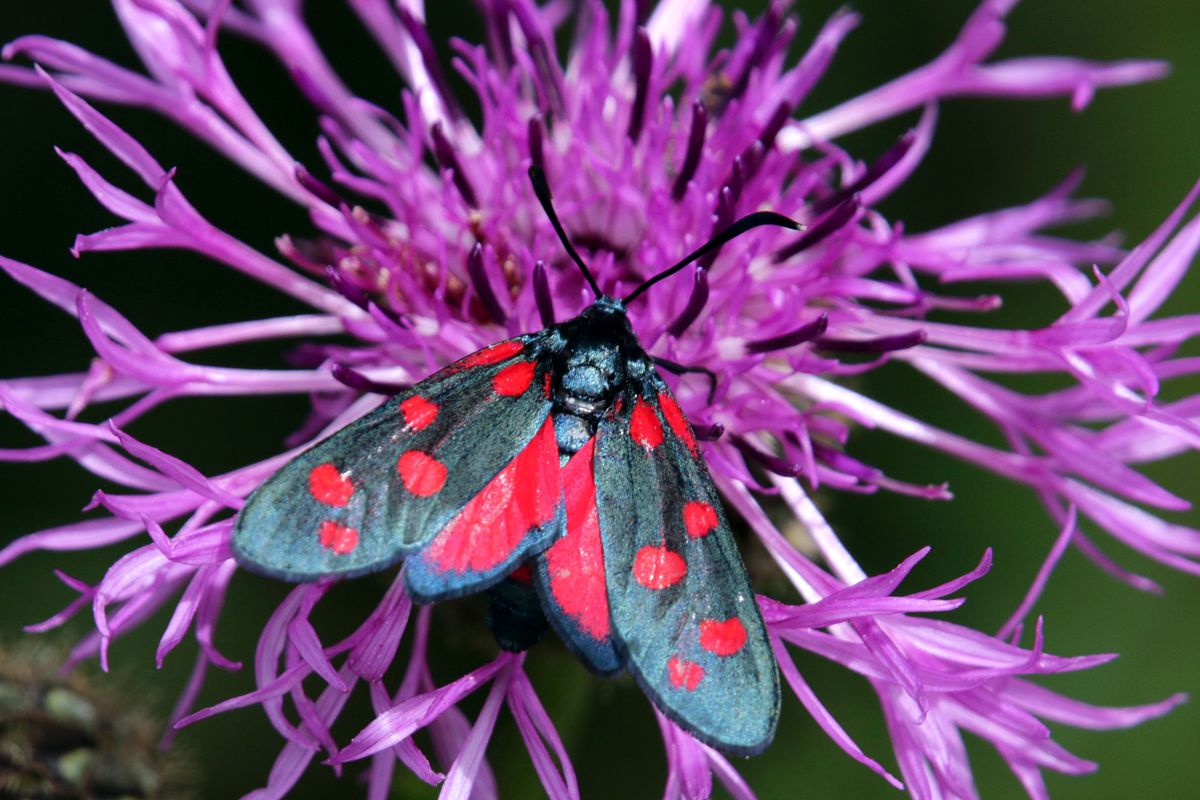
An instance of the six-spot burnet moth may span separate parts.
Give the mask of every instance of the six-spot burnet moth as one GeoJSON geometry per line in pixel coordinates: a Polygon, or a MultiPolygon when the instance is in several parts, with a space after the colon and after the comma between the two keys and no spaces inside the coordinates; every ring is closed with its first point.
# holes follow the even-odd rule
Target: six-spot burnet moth
{"type": "Polygon", "coordinates": [[[659,709],[698,739],[733,755],[763,751],[774,735],[780,700],[777,666],[743,564],[693,430],[632,330],[625,307],[652,286],[757,225],[800,226],[771,211],[754,213],[734,223],[676,265],[651,277],[621,300],[604,295],[558,221],[543,174],[536,166],[529,171],[535,192],[566,249],[597,298],[576,318],[489,346],[438,371],[288,463],[249,497],[236,522],[231,546],[239,564],[253,572],[292,581],[363,575],[404,561],[406,588],[417,601],[428,603],[488,589],[491,627],[501,647],[518,651],[533,645],[548,623],[591,670],[603,676],[629,670],[659,709]]]}

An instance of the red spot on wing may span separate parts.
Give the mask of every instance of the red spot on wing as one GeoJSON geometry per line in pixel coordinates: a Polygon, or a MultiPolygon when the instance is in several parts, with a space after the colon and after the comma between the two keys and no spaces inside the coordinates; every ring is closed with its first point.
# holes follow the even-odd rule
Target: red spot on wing
{"type": "Polygon", "coordinates": [[[432,496],[443,488],[447,475],[447,469],[440,461],[419,450],[410,450],[401,455],[397,463],[398,473],[406,489],[413,494],[422,497],[432,496]]]}
{"type": "Polygon", "coordinates": [[[595,439],[593,438],[571,458],[562,471],[567,520],[567,533],[546,551],[545,556],[551,596],[565,614],[573,619],[584,633],[598,641],[606,640],[610,635],[609,606],[596,496],[593,459],[595,439]]]}
{"type": "Polygon", "coordinates": [[[672,396],[665,391],[659,393],[658,397],[663,415],[676,437],[683,441],[693,454],[698,454],[698,447],[692,431],[682,411],[672,396]]]}
{"type": "Polygon", "coordinates": [[[686,561],[678,554],[671,551],[664,546],[644,546],[636,553],[633,566],[633,574],[638,583],[651,590],[660,590],[676,584],[684,578],[687,572],[686,561]]]}
{"type": "Polygon", "coordinates": [[[654,449],[663,442],[663,432],[661,424],[652,407],[639,397],[632,412],[630,420],[630,434],[635,441],[648,449],[654,449]]]}
{"type": "Polygon", "coordinates": [[[747,633],[743,624],[736,616],[727,620],[721,621],[708,619],[700,621],[700,643],[702,648],[707,651],[719,656],[727,656],[735,654],[741,650],[747,641],[747,633]]]}
{"type": "Polygon", "coordinates": [[[344,477],[332,463],[327,462],[317,466],[310,471],[308,478],[309,491],[313,498],[319,502],[336,507],[345,507],[354,491],[354,487],[348,478],[344,477]]]}
{"type": "Polygon", "coordinates": [[[532,584],[533,578],[532,570],[527,562],[518,567],[510,573],[509,577],[518,582],[525,584],[532,584]]]}
{"type": "Polygon", "coordinates": [[[700,538],[705,536],[718,525],[718,518],[715,510],[712,505],[701,501],[690,501],[685,506],[683,512],[685,527],[689,536],[693,538],[700,538]]]}
{"type": "Polygon", "coordinates": [[[419,395],[415,395],[402,402],[399,406],[407,426],[414,431],[418,431],[427,427],[436,420],[439,408],[436,404],[419,395]]]}
{"type": "Polygon", "coordinates": [[[685,689],[690,692],[695,690],[703,678],[705,673],[704,669],[698,663],[683,659],[677,656],[673,656],[667,661],[668,677],[672,686],[677,689],[685,689]]]}
{"type": "Polygon", "coordinates": [[[519,353],[524,349],[524,345],[518,341],[508,341],[498,343],[467,356],[458,363],[460,370],[478,366],[494,364],[507,359],[519,353]]]}
{"type": "Polygon", "coordinates": [[[481,490],[433,539],[420,555],[440,571],[461,573],[486,571],[498,565],[510,556],[528,532],[553,520],[562,491],[557,447],[552,420],[549,417],[530,443],[481,490]]]}
{"type": "Polygon", "coordinates": [[[516,363],[504,368],[493,377],[493,388],[498,395],[514,397],[523,394],[530,386],[534,377],[535,369],[535,363],[530,360],[516,363]]]}
{"type": "Polygon", "coordinates": [[[338,555],[350,554],[357,546],[358,542],[358,530],[352,527],[345,526],[333,521],[323,521],[319,529],[320,545],[338,555]]]}

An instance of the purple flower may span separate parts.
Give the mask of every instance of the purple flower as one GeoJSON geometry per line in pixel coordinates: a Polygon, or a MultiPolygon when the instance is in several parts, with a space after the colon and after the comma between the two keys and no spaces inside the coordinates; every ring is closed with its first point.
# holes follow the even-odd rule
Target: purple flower
{"type": "MultiPolygon", "coordinates": [[[[884,217],[876,206],[912,174],[931,145],[940,101],[957,96],[1067,97],[1081,110],[1097,89],[1158,78],[1165,66],[1147,61],[1099,64],[1057,57],[988,61],[1002,39],[1009,2],[983,2],[942,56],[894,81],[814,116],[794,117],[859,18],[842,11],[822,26],[797,62],[788,53],[798,27],[779,2],[754,22],[734,13],[735,45],[715,51],[724,14],[704,1],[623,2],[614,27],[601,3],[583,2],[563,61],[553,46],[566,6],[515,0],[481,2],[486,44],[456,41],[448,64],[424,25],[421,2],[352,1],[407,86],[396,109],[356,98],[326,61],[294,0],[114,0],[113,5],[145,71],[133,71],[65,42],[29,35],[7,45],[0,80],[51,89],[75,118],[141,181],[123,189],[78,154],[59,152],[93,196],[123,223],[76,239],[74,253],[182,248],[229,266],[308,306],[310,313],[166,333],[152,339],[86,288],[1,256],[7,275],[76,318],[98,356],[83,373],[0,380],[0,407],[47,441],[38,447],[0,451],[0,458],[26,463],[66,456],[122,491],[96,491],[88,519],[24,536],[0,550],[0,566],[31,550],[77,550],[132,543],[96,586],[57,573],[80,597],[34,630],[54,628],[90,604],[96,627],[71,653],[71,664],[96,655],[107,669],[109,644],[164,607],[175,607],[156,652],[159,663],[190,634],[200,646],[191,679],[172,716],[176,727],[243,706],[260,706],[284,741],[260,798],[285,796],[315,758],[334,767],[366,759],[369,797],[386,797],[397,763],[452,798],[496,795],[485,751],[502,708],[508,707],[547,794],[560,799],[581,793],[566,750],[524,670],[526,655],[504,654],[455,679],[435,679],[425,654],[440,643],[426,607],[414,611],[399,574],[373,613],[342,641],[330,643],[310,621],[330,582],[297,586],[268,619],[253,660],[255,690],[203,710],[194,709],[208,668],[239,669],[216,645],[216,625],[236,568],[228,548],[233,517],[247,495],[292,456],[379,405],[380,394],[499,339],[578,314],[592,294],[560,252],[524,176],[531,163],[547,171],[560,212],[606,293],[625,293],[743,214],[766,208],[804,221],[803,233],[759,229],[649,292],[631,313],[641,341],[656,357],[713,371],[672,381],[678,401],[701,435],[716,484],[804,598],[805,606],[759,598],[783,677],[816,722],[846,753],[917,797],[976,795],[962,730],[991,742],[1033,798],[1044,796],[1042,768],[1078,775],[1095,767],[1055,744],[1042,720],[1098,729],[1127,726],[1166,712],[1182,699],[1110,710],[1071,700],[1028,681],[1027,676],[1094,668],[1111,656],[1048,656],[1039,619],[1030,650],[1019,646],[1022,624],[1063,551],[1074,545],[1106,571],[1142,589],[1156,584],[1117,565],[1075,523],[1082,518],[1147,557],[1189,573],[1200,572],[1200,533],[1158,516],[1190,507],[1137,469],[1200,444],[1199,398],[1161,390],[1200,370],[1178,347],[1200,329],[1198,318],[1159,313],[1200,246],[1200,216],[1187,217],[1200,183],[1152,236],[1126,253],[1109,239],[1078,243],[1043,231],[1098,214],[1102,204],[1073,198],[1076,176],[1035,201],[918,233],[884,217]],[[948,487],[916,485],[854,457],[853,425],[881,429],[1030,487],[1061,532],[1019,610],[996,637],[923,616],[954,610],[957,593],[988,570],[905,597],[894,592],[926,550],[884,575],[867,576],[813,503],[814,492],[895,492],[948,501],[948,487]],[[308,212],[314,228],[278,239],[276,256],[258,252],[208,221],[150,152],[96,109],[92,101],[144,107],[166,117],[308,212]],[[159,406],[190,396],[310,394],[313,414],[280,454],[222,475],[208,475],[126,432],[159,406]],[[298,165],[239,91],[217,50],[218,34],[243,36],[279,58],[314,107],[323,165],[298,165]],[[792,663],[790,644],[864,675],[878,694],[903,783],[855,745],[792,663]],[[845,379],[894,361],[912,366],[997,424],[1008,446],[980,444],[870,398],[845,379]],[[984,314],[1000,305],[999,296],[950,294],[951,284],[1036,280],[1060,292],[1066,311],[1039,330],[1008,330],[946,321],[943,311],[984,314]],[[204,348],[271,339],[297,340],[293,364],[244,369],[205,365],[188,355],[204,348]],[[835,143],[843,135],[911,110],[917,125],[874,161],[858,161],[835,143]],[[330,732],[354,690],[366,691],[376,715],[347,743],[330,732]],[[1034,395],[1003,386],[997,374],[1053,374],[1065,388],[1034,395]],[[823,564],[804,556],[763,510],[769,505],[802,527],[823,564]],[[469,118],[445,73],[452,67],[470,86],[482,111],[469,118]],[[457,707],[465,696],[487,689],[473,723],[457,707]],[[411,736],[429,729],[440,773],[411,736]],[[108,403],[102,423],[81,421],[99,403],[108,403]],[[407,633],[410,656],[396,658],[407,633]]],[[[714,776],[737,798],[753,793],[726,758],[659,716],[668,764],[667,797],[707,797],[714,776]]]]}

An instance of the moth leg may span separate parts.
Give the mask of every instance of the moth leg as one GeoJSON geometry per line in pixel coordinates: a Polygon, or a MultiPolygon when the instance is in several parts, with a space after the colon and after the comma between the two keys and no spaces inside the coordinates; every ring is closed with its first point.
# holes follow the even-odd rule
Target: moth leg
{"type": "Polygon", "coordinates": [[[704,374],[709,381],[709,390],[707,396],[707,401],[710,405],[714,399],[718,380],[714,371],[704,367],[683,365],[670,360],[655,356],[653,360],[655,364],[673,374],[679,375],[688,374],[704,374]]]}

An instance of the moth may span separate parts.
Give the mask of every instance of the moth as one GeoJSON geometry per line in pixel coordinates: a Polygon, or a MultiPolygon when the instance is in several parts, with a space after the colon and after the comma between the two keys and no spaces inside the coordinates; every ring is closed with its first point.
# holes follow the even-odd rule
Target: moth
{"type": "Polygon", "coordinates": [[[368,574],[404,562],[406,589],[417,602],[431,603],[488,589],[491,627],[501,647],[518,651],[533,645],[548,623],[589,669],[602,676],[629,671],[659,710],[698,739],[729,754],[748,755],[763,751],[774,735],[780,704],[779,676],[762,619],[719,498],[692,428],[656,366],[635,335],[625,309],[646,290],[742,233],[763,224],[800,228],[789,218],[765,211],[742,218],[678,263],[645,281],[622,300],[604,295],[561,226],[540,168],[529,170],[535,192],[566,249],[596,295],[593,304],[571,320],[491,345],[438,371],[289,462],[250,496],[235,523],[231,547],[239,564],[252,572],[294,582],[368,574]]]}

